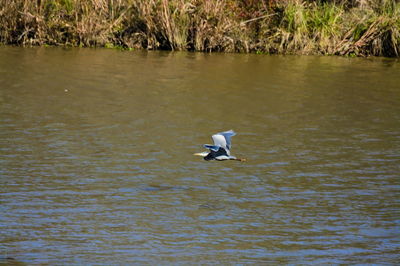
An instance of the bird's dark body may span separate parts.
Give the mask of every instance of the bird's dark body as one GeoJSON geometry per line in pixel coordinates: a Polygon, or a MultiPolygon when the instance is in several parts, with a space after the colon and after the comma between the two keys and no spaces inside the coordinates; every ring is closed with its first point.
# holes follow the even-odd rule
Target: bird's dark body
{"type": "Polygon", "coordinates": [[[221,147],[219,147],[218,151],[214,152],[216,151],[210,150],[210,152],[206,157],[205,155],[204,160],[208,161],[210,160],[214,160],[216,157],[221,156],[223,155],[228,156],[228,155],[225,149],[221,147]]]}

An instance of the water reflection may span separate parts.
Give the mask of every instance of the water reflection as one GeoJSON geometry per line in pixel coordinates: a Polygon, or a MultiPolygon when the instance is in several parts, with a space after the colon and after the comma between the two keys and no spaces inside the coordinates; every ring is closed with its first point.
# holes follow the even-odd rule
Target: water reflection
{"type": "Polygon", "coordinates": [[[1,233],[0,248],[4,255],[29,264],[137,264],[254,263],[304,263],[308,264],[369,263],[395,264],[399,259],[398,208],[400,151],[399,65],[397,60],[318,57],[265,56],[221,54],[121,52],[113,50],[2,48],[0,52],[0,117],[1,233]],[[193,156],[203,144],[211,141],[210,134],[232,128],[239,133],[233,140],[234,155],[248,158],[248,162],[207,162],[193,156]]]}

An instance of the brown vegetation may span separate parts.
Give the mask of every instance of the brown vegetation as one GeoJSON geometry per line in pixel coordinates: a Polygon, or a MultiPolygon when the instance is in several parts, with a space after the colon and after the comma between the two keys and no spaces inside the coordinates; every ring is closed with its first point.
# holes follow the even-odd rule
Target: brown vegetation
{"type": "Polygon", "coordinates": [[[48,45],[97,46],[154,49],[206,51],[313,54],[399,56],[400,48],[400,4],[394,0],[359,0],[347,1],[257,0],[0,0],[0,42],[5,44],[26,45],[48,45]]]}

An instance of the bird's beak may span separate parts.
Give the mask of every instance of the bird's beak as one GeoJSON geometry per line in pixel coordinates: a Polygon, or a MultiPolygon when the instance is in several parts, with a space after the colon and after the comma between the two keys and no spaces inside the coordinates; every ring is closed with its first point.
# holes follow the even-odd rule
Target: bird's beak
{"type": "Polygon", "coordinates": [[[192,155],[204,157],[208,155],[208,152],[201,152],[199,153],[195,153],[192,155]]]}

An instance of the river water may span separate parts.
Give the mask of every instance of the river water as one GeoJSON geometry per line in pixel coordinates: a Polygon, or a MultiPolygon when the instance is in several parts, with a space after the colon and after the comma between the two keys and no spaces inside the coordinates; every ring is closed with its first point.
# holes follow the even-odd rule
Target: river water
{"type": "Polygon", "coordinates": [[[396,264],[400,262],[400,62],[392,59],[183,53],[128,51],[101,49],[26,48],[0,47],[0,263],[60,265],[201,264],[396,264]],[[232,154],[248,161],[207,162],[192,154],[204,151],[202,144],[212,143],[211,134],[234,128],[237,134],[232,140],[232,154]]]}

